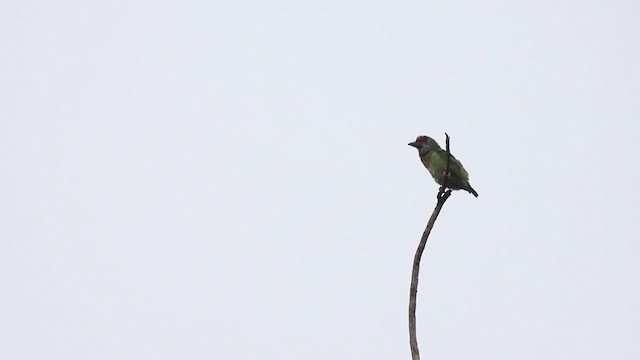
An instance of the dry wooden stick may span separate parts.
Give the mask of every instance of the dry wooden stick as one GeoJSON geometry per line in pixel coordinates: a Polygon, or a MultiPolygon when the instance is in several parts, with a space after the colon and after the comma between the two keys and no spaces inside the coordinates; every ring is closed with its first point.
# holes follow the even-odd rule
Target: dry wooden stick
{"type": "Polygon", "coordinates": [[[441,186],[437,195],[437,203],[434,209],[423,233],[414,257],[412,271],[410,290],[409,311],[409,323],[410,345],[412,360],[420,360],[416,330],[416,319],[415,315],[416,309],[419,272],[421,257],[426,245],[429,235],[440,212],[444,204],[451,194],[452,190],[445,187],[449,176],[450,154],[449,136],[445,132],[446,139],[447,163],[443,185],[441,186]]]}

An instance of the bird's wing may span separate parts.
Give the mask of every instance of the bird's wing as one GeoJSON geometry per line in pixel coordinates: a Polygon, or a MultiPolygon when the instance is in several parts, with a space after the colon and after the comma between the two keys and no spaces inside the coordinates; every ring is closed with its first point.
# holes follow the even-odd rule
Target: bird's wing
{"type": "MultiPolygon", "coordinates": [[[[451,155],[450,166],[450,171],[454,174],[458,175],[459,178],[464,181],[468,181],[469,176],[467,172],[464,168],[460,161],[456,159],[453,155],[451,155]]],[[[446,155],[446,150],[445,152],[445,157],[446,155]]]]}

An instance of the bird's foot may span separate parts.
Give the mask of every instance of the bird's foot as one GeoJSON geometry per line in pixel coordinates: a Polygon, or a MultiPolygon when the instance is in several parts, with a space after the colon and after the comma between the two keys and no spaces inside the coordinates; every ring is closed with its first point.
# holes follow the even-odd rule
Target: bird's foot
{"type": "Polygon", "coordinates": [[[452,191],[452,190],[445,187],[446,186],[441,186],[437,194],[437,200],[440,201],[449,197],[452,191]]]}

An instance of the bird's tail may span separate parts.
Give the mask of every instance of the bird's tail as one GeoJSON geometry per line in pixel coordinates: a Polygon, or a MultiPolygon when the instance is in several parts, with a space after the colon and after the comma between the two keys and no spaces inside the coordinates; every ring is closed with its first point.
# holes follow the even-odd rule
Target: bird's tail
{"type": "Polygon", "coordinates": [[[472,188],[470,184],[468,184],[466,188],[463,189],[467,191],[476,197],[478,197],[478,193],[472,188]]]}

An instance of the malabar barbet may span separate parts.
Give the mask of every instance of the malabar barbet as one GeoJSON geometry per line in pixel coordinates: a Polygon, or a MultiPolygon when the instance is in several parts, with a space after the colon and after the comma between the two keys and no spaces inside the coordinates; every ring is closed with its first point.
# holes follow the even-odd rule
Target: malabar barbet
{"type": "MultiPolygon", "coordinates": [[[[418,149],[420,160],[429,172],[437,184],[444,185],[447,165],[447,151],[442,149],[435,140],[427,136],[418,136],[415,141],[408,144],[418,149]]],[[[472,188],[469,182],[469,176],[460,161],[451,154],[449,162],[449,175],[446,181],[446,187],[455,190],[464,190],[478,197],[478,193],[472,188]]]]}

